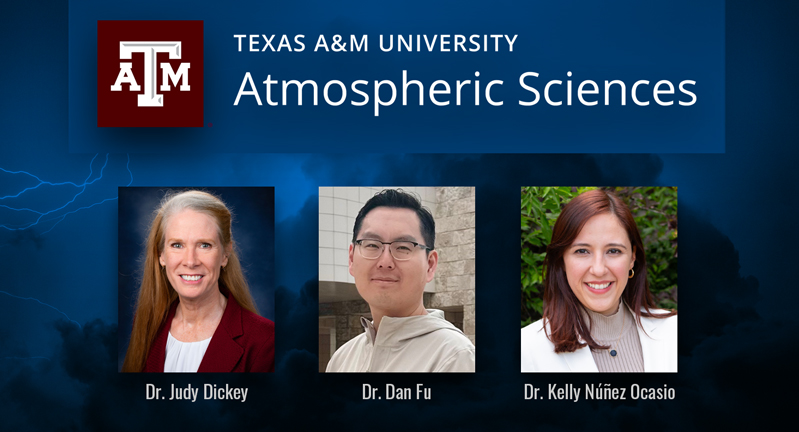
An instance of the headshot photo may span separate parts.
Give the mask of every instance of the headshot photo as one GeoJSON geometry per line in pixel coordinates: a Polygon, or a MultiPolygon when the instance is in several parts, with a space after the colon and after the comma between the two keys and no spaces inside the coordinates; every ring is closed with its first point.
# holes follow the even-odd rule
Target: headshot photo
{"type": "Polygon", "coordinates": [[[118,275],[119,279],[119,371],[127,372],[274,372],[274,189],[267,187],[172,188],[158,187],[119,187],[118,275]]]}
{"type": "Polygon", "coordinates": [[[677,187],[523,187],[521,191],[521,287],[522,291],[521,320],[521,372],[677,372],[677,187]]]}
{"type": "Polygon", "coordinates": [[[319,196],[319,372],[475,372],[475,191],[472,187],[320,187],[319,196]]]}

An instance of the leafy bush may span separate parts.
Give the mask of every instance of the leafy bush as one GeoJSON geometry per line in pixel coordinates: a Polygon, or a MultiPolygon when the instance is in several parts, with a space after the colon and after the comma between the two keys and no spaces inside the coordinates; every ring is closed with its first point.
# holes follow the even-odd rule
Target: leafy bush
{"type": "MultiPolygon", "coordinates": [[[[646,249],[648,276],[651,291],[659,308],[677,309],[677,189],[673,187],[619,187],[615,188],[601,188],[613,192],[629,206],[639,230],[646,249]]],[[[554,225],[564,205],[580,194],[595,187],[523,187],[521,191],[521,325],[525,326],[541,318],[543,309],[543,263],[554,225]]]]}

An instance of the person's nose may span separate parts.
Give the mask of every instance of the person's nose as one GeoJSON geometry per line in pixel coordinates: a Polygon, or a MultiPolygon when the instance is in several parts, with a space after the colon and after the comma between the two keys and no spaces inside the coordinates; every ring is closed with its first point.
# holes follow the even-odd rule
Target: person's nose
{"type": "Polygon", "coordinates": [[[596,254],[593,258],[591,264],[591,269],[590,267],[591,274],[598,277],[604,275],[606,272],[606,265],[605,258],[604,254],[596,254]]]}
{"type": "Polygon", "coordinates": [[[185,249],[184,258],[184,263],[186,266],[191,268],[197,265],[198,261],[197,252],[195,248],[189,247],[185,249]]]}
{"type": "Polygon", "coordinates": [[[390,246],[391,245],[385,244],[381,253],[378,259],[377,264],[379,268],[386,268],[393,269],[395,265],[394,257],[391,255],[390,246]]]}

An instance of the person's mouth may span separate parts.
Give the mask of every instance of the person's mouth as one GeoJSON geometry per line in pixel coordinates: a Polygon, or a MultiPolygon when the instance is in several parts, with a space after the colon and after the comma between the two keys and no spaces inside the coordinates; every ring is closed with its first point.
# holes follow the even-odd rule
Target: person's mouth
{"type": "Polygon", "coordinates": [[[198,281],[204,277],[201,275],[180,275],[181,279],[188,282],[194,282],[198,281]]]}
{"type": "Polygon", "coordinates": [[[604,293],[609,291],[609,288],[613,285],[613,281],[595,281],[593,282],[586,282],[585,285],[588,289],[590,291],[594,293],[604,293]]]}
{"type": "Polygon", "coordinates": [[[384,283],[389,283],[398,282],[398,279],[393,278],[381,277],[375,277],[377,278],[372,278],[373,281],[384,283]]]}

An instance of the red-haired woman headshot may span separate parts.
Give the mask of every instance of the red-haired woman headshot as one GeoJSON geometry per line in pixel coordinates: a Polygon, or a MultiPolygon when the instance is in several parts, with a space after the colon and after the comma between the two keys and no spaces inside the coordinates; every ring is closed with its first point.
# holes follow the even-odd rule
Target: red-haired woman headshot
{"type": "Polygon", "coordinates": [[[144,268],[129,345],[122,368],[122,372],[272,372],[274,368],[274,323],[258,315],[234,245],[231,228],[232,216],[227,206],[217,196],[201,191],[191,190],[166,196],[152,221],[147,241],[144,268]]]}
{"type": "Polygon", "coordinates": [[[521,372],[677,372],[677,317],[675,311],[657,309],[648,285],[645,251],[640,234],[629,208],[615,194],[602,190],[590,190],[579,195],[565,205],[553,228],[551,241],[546,251],[543,291],[543,318],[521,329],[521,372]]]}

